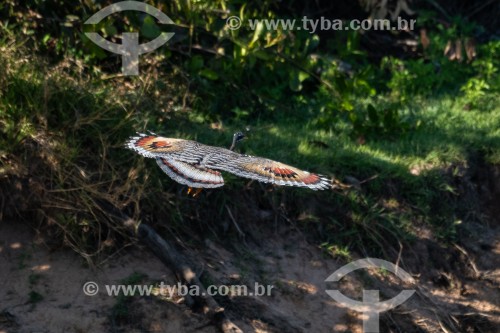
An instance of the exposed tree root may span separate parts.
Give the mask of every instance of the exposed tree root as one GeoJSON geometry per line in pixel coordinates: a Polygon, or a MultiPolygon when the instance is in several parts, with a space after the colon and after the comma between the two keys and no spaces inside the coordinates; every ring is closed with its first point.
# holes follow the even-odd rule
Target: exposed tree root
{"type": "Polygon", "coordinates": [[[148,225],[135,221],[123,213],[117,208],[106,202],[101,202],[100,205],[109,215],[120,220],[128,229],[138,236],[141,241],[148,246],[151,251],[168,267],[174,272],[180,281],[186,285],[189,289],[194,285],[200,292],[200,296],[185,295],[186,304],[195,311],[204,313],[219,330],[224,333],[242,333],[244,332],[227,317],[224,310],[209,294],[201,282],[196,274],[187,263],[188,261],[174,246],[160,236],[148,225]]]}

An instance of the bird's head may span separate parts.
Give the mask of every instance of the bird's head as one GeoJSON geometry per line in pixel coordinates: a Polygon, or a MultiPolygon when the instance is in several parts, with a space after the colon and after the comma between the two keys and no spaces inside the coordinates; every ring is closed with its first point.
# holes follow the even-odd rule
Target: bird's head
{"type": "Polygon", "coordinates": [[[245,136],[242,132],[235,132],[233,136],[233,140],[231,145],[229,149],[232,151],[235,147],[238,142],[242,140],[245,136]]]}
{"type": "Polygon", "coordinates": [[[237,143],[246,137],[245,136],[242,132],[237,132],[235,134],[234,132],[233,138],[233,142],[236,143],[237,143]]]}

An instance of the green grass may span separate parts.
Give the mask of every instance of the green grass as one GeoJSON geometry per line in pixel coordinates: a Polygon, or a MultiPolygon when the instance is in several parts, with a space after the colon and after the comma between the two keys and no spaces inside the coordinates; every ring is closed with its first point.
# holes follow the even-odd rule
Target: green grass
{"type": "MultiPolygon", "coordinates": [[[[130,240],[119,224],[107,215],[98,204],[101,199],[110,202],[135,218],[156,221],[167,232],[177,235],[192,235],[193,230],[207,232],[216,238],[222,233],[220,221],[227,218],[226,205],[243,219],[253,219],[244,212],[252,209],[249,200],[263,209],[275,211],[281,206],[287,219],[296,220],[303,213],[310,217],[300,225],[318,238],[318,243],[346,258],[352,249],[382,252],[388,243],[395,244],[401,239],[410,241],[415,233],[414,224],[425,223],[444,239],[452,239],[456,233],[457,220],[455,190],[450,181],[455,169],[470,163],[471,155],[478,153],[490,163],[500,163],[500,108],[497,91],[488,89],[482,99],[491,101],[482,108],[467,108],[468,100],[454,91],[431,98],[416,98],[403,106],[402,115],[411,114],[420,125],[400,133],[362,138],[353,134],[352,124],[342,116],[332,117],[329,128],[316,126],[314,120],[318,111],[311,107],[322,101],[299,102],[294,98],[280,110],[263,110],[254,118],[244,116],[219,119],[217,129],[213,129],[215,121],[201,110],[182,109],[182,97],[187,89],[178,73],[160,76],[157,67],[144,68],[146,75],[133,78],[106,78],[72,58],[51,66],[40,57],[4,44],[0,54],[0,71],[5,74],[0,81],[0,189],[6,193],[12,192],[10,204],[24,200],[28,208],[13,215],[55,227],[58,235],[86,258],[94,258],[107,251],[104,240],[111,237],[121,244],[130,240]],[[361,192],[315,192],[292,188],[267,191],[270,186],[253,184],[249,193],[240,191],[249,182],[229,175],[226,186],[194,201],[178,191],[183,188],[167,178],[152,160],[145,159],[124,148],[122,143],[137,131],[150,130],[162,135],[197,140],[210,145],[229,146],[233,131],[251,129],[238,148],[241,152],[270,158],[305,169],[334,177],[342,181],[353,177],[359,180],[372,179],[363,184],[361,192]],[[18,188],[16,180],[29,178],[27,188],[18,188]],[[320,206],[312,210],[307,204],[312,197],[320,206]]],[[[357,101],[360,106],[374,101],[368,97],[357,101]]],[[[379,97],[387,103],[392,98],[388,93],[379,97]]]]}

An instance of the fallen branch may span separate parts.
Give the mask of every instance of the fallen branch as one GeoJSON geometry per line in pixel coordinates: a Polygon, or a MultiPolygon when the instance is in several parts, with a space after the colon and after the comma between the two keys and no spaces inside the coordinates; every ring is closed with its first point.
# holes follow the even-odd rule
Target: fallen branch
{"type": "Polygon", "coordinates": [[[210,321],[224,333],[243,333],[243,331],[230,320],[226,315],[223,308],[211,297],[197,276],[187,263],[186,258],[169,243],[155,232],[150,226],[136,221],[132,219],[123,213],[117,208],[106,202],[101,202],[100,205],[107,214],[117,219],[132,232],[137,235],[142,242],[146,244],[153,253],[168,267],[173,270],[177,277],[189,288],[194,285],[200,292],[199,296],[185,295],[186,304],[195,311],[202,311],[210,320],[210,321]]]}

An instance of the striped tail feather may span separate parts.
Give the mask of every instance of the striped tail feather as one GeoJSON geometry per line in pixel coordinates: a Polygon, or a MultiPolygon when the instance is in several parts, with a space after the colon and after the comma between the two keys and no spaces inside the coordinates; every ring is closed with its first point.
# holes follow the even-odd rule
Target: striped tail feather
{"type": "Polygon", "coordinates": [[[216,188],[224,185],[224,180],[220,172],[202,167],[198,165],[194,165],[179,161],[167,158],[156,158],[156,162],[165,173],[176,182],[194,188],[216,188]]]}

